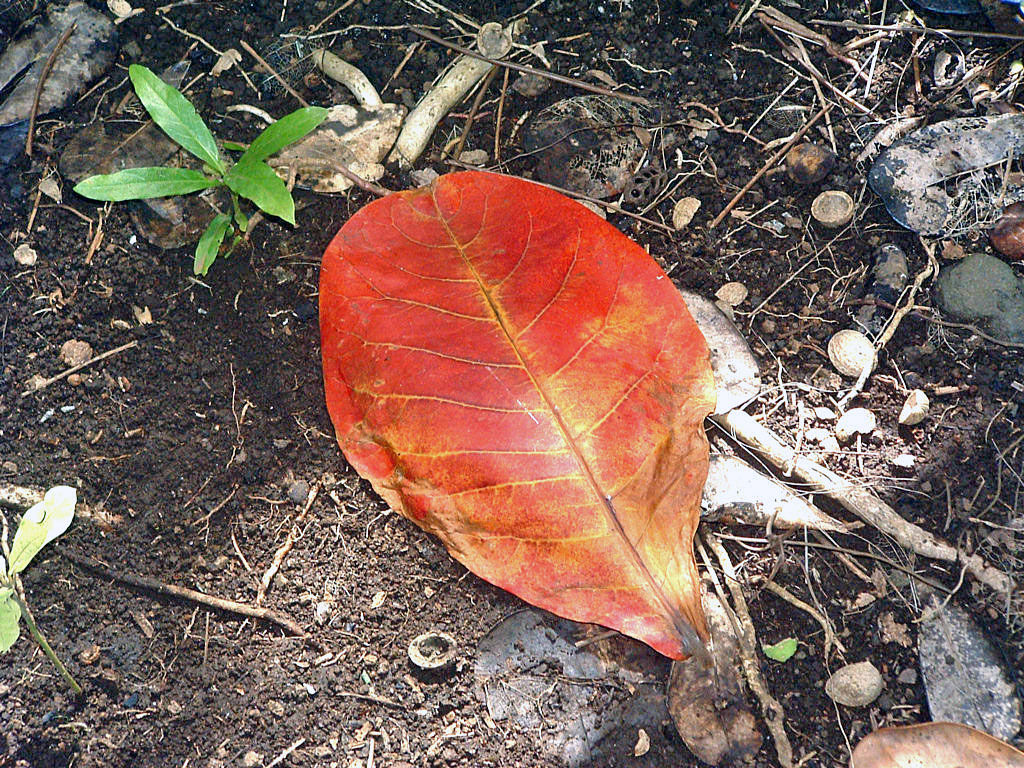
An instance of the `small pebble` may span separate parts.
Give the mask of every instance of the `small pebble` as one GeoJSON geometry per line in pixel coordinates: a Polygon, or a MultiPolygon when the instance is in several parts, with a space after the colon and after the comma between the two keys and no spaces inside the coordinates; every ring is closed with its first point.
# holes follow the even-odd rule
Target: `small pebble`
{"type": "Polygon", "coordinates": [[[300,479],[292,483],[287,490],[287,494],[290,500],[297,504],[303,504],[306,502],[310,489],[308,482],[300,479]]]}
{"type": "Polygon", "coordinates": [[[905,685],[914,685],[917,683],[918,677],[917,671],[913,668],[907,668],[901,671],[897,679],[901,683],[905,685]]]}
{"type": "Polygon", "coordinates": [[[883,683],[881,675],[869,660],[848,665],[838,670],[830,677],[825,686],[825,690],[828,696],[838,703],[850,707],[858,707],[865,706],[875,701],[883,691],[883,683]]]}
{"type": "Polygon", "coordinates": [[[428,167],[421,169],[417,169],[410,172],[410,177],[414,183],[419,187],[427,186],[435,181],[440,177],[437,171],[428,167]]]}
{"type": "Polygon", "coordinates": [[[93,356],[93,350],[90,344],[86,342],[78,340],[68,340],[60,347],[59,357],[61,361],[67,365],[72,367],[84,364],[91,360],[93,356]]]}
{"type": "Polygon", "coordinates": [[[715,295],[718,299],[732,307],[740,305],[748,296],[748,291],[745,285],[739,282],[728,282],[720,287],[715,295]]]}
{"type": "Polygon", "coordinates": [[[929,400],[925,392],[919,389],[914,389],[909,394],[903,406],[898,420],[901,425],[912,426],[920,423],[926,418],[929,411],[929,400]]]}
{"type": "Polygon", "coordinates": [[[837,419],[837,413],[828,407],[821,406],[814,408],[814,412],[815,418],[821,421],[833,421],[837,419]]]}
{"type": "Polygon", "coordinates": [[[478,149],[473,150],[468,150],[461,152],[459,157],[460,161],[468,165],[477,166],[483,166],[488,162],[489,156],[486,150],[478,149]]]}
{"type": "Polygon", "coordinates": [[[828,356],[835,369],[844,376],[855,378],[860,376],[865,367],[869,365],[873,368],[876,362],[876,354],[874,346],[864,334],[851,329],[844,329],[833,335],[828,344],[828,356]]]}
{"type": "Polygon", "coordinates": [[[686,228],[691,222],[701,205],[701,201],[693,197],[687,197],[680,200],[674,205],[672,217],[673,227],[678,231],[686,228]]]}
{"type": "Polygon", "coordinates": [[[915,465],[916,459],[913,455],[904,453],[898,455],[892,459],[892,464],[897,467],[903,469],[913,469],[915,465]]]}
{"type": "Polygon", "coordinates": [[[263,754],[253,751],[247,751],[242,759],[242,765],[246,768],[254,768],[262,763],[264,758],[263,754]]]}
{"type": "Polygon", "coordinates": [[[315,604],[314,611],[314,618],[316,623],[321,626],[327,623],[329,619],[331,611],[331,603],[324,601],[320,601],[315,604]]]}
{"type": "Polygon", "coordinates": [[[37,252],[25,242],[15,248],[13,256],[15,260],[19,265],[26,266],[32,266],[36,263],[38,256],[37,252]]]}
{"type": "Polygon", "coordinates": [[[847,442],[858,434],[868,435],[877,427],[877,419],[872,412],[864,408],[853,408],[842,415],[837,423],[835,429],[835,436],[841,442],[847,442]]]}

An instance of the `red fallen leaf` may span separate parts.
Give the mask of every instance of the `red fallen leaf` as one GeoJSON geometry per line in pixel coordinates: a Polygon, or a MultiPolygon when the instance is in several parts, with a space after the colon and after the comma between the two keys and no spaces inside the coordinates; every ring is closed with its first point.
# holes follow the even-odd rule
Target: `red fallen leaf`
{"type": "Polygon", "coordinates": [[[324,254],[320,288],[321,335],[327,405],[346,459],[394,509],[441,539],[455,558],[481,577],[567,619],[610,626],[676,659],[700,651],[707,635],[692,547],[709,450],[702,424],[715,399],[706,344],[672,282],[643,249],[582,206],[540,185],[494,174],[467,172],[441,177],[432,187],[389,195],[364,207],[343,226],[324,254]]]}

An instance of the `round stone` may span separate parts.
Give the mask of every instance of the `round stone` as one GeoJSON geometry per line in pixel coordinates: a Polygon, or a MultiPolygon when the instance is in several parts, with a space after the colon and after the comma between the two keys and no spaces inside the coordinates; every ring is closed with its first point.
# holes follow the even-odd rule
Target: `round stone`
{"type": "Polygon", "coordinates": [[[883,683],[881,675],[871,662],[863,661],[855,664],[848,665],[836,671],[826,683],[825,690],[828,696],[838,703],[850,707],[862,707],[874,702],[879,696],[883,689],[883,683]]]}
{"type": "Polygon", "coordinates": [[[876,352],[872,343],[863,333],[850,329],[844,329],[833,335],[828,344],[828,355],[832,364],[839,373],[845,376],[853,378],[858,378],[867,366],[873,369],[876,362],[876,352]]]}

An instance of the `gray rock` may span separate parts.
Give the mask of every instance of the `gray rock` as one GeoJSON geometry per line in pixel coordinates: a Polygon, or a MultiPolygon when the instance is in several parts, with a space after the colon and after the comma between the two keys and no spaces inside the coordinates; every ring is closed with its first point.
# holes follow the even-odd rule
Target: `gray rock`
{"type": "Polygon", "coordinates": [[[918,678],[917,671],[912,668],[907,668],[901,671],[897,679],[901,683],[905,685],[916,685],[918,678]]]}
{"type": "Polygon", "coordinates": [[[836,671],[826,683],[825,690],[828,696],[838,703],[850,707],[858,707],[865,706],[875,701],[883,691],[883,683],[881,675],[869,660],[848,665],[836,671]]]}
{"type": "Polygon", "coordinates": [[[954,267],[942,270],[938,279],[938,300],[941,308],[952,315],[976,323],[980,323],[993,335],[1005,340],[1024,343],[1024,284],[1009,265],[997,258],[983,254],[975,254],[968,257],[954,267]]]}
{"type": "Polygon", "coordinates": [[[297,504],[304,504],[307,500],[310,489],[309,483],[301,479],[292,483],[287,490],[287,494],[290,500],[297,504]]]}
{"type": "Polygon", "coordinates": [[[928,612],[932,615],[920,623],[918,634],[919,660],[932,719],[962,723],[987,732],[1000,739],[1009,740],[1021,729],[1021,701],[1016,695],[1011,675],[1004,667],[1000,655],[987,640],[979,628],[963,610],[951,603],[936,611],[933,606],[938,603],[933,599],[928,612]]]}

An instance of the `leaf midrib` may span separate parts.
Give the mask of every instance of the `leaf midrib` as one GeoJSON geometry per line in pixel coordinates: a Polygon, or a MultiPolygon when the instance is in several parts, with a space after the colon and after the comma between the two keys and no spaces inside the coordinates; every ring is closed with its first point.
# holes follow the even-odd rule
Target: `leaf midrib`
{"type": "Polygon", "coordinates": [[[481,276],[470,261],[462,244],[457,238],[442,215],[436,198],[432,191],[431,196],[439,221],[477,285],[502,333],[532,385],[551,414],[561,434],[563,441],[572,453],[586,481],[614,529],[624,543],[634,566],[646,581],[669,617],[682,645],[686,651],[688,635],[695,632],[672,604],[635,546],[630,540],[608,496],[603,491],[585,457],[580,450],[562,417],[561,411],[527,364],[507,324],[498,304],[493,298],[481,276]]]}

